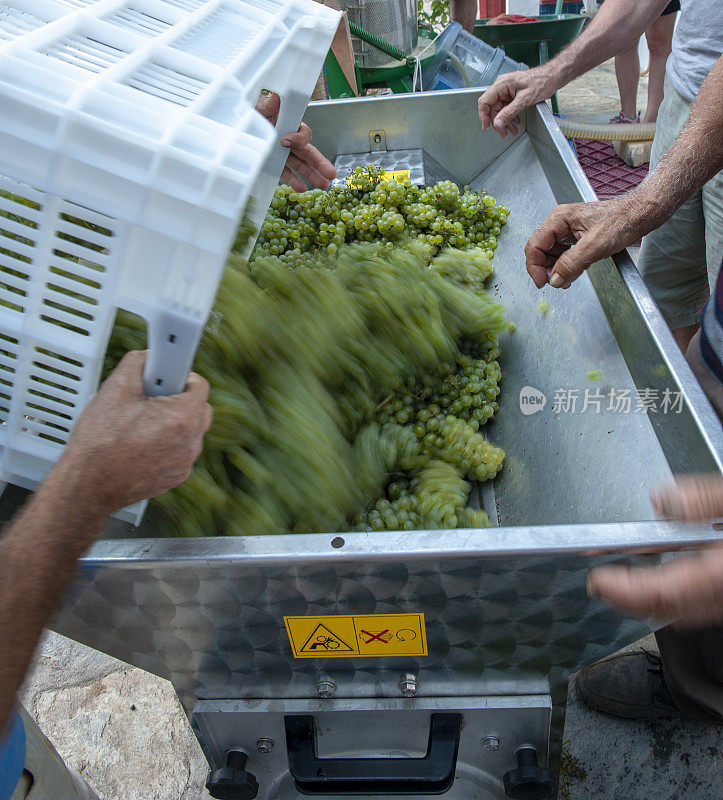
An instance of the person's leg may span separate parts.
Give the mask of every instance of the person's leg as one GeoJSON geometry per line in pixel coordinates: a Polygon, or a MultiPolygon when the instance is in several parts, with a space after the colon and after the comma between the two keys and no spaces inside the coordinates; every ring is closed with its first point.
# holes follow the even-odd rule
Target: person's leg
{"type": "Polygon", "coordinates": [[[699,348],[700,330],[693,337],[686,352],[686,357],[696,378],[717,414],[723,421],[723,387],[712,372],[710,371],[701,358],[699,348]]]}
{"type": "Polygon", "coordinates": [[[469,33],[473,33],[477,12],[477,4],[476,0],[451,0],[450,5],[450,19],[461,24],[465,31],[469,33]]]}
{"type": "Polygon", "coordinates": [[[719,723],[723,722],[723,642],[723,624],[696,629],[679,629],[673,624],[656,632],[665,681],[678,709],[688,718],[719,723]]]}
{"type": "Polygon", "coordinates": [[[640,69],[637,42],[635,45],[615,56],[615,70],[621,102],[622,113],[627,119],[634,120],[637,115],[637,93],[640,69]]]}
{"type": "MultiPolygon", "coordinates": [[[[644,237],[637,263],[637,268],[670,327],[680,347],[685,351],[698,326],[698,315],[709,293],[709,284],[706,251],[706,227],[703,205],[703,193],[699,192],[685,204],[662,226],[644,237]]],[[[664,84],[664,99],[659,111],[656,132],[651,153],[650,169],[654,169],[680,133],[689,112],[690,104],[683,99],[666,78],[664,84]]]]}
{"type": "Polygon", "coordinates": [[[656,122],[659,108],[663,99],[663,90],[667,58],[671,51],[673,31],[675,25],[676,13],[661,15],[648,29],[645,33],[650,56],[648,80],[647,107],[642,122],[656,122]]]}
{"type": "MultiPolygon", "coordinates": [[[[665,680],[676,705],[685,715],[696,719],[719,722],[723,721],[723,624],[695,629],[683,630],[671,625],[656,632],[665,680]]],[[[699,333],[692,340],[686,353],[686,357],[695,375],[718,415],[723,421],[723,387],[702,361],[698,347],[699,333]]]]}
{"type": "Polygon", "coordinates": [[[26,749],[25,768],[19,783],[11,797],[11,800],[85,800],[100,800],[91,788],[76,774],[70,771],[47,738],[43,734],[34,721],[21,706],[19,710],[24,725],[26,737],[26,749]]]}

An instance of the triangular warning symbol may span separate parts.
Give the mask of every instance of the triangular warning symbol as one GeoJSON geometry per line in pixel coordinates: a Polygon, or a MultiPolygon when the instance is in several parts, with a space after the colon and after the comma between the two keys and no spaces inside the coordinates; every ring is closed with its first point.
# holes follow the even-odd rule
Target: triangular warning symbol
{"type": "Polygon", "coordinates": [[[356,652],[356,650],[348,645],[339,637],[328,629],[323,623],[319,623],[307,639],[299,651],[301,653],[310,653],[322,655],[327,653],[356,652]]]}

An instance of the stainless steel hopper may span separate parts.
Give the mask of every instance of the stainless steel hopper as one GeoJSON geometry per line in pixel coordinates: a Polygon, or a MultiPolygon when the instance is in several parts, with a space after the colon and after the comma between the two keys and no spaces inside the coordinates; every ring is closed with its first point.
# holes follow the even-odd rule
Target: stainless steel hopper
{"type": "Polygon", "coordinates": [[[437,166],[460,183],[485,189],[512,210],[495,255],[494,287],[518,327],[502,343],[503,382],[499,416],[484,432],[507,450],[507,466],[482,498],[499,527],[483,530],[247,537],[244,530],[220,531],[226,537],[172,540],[155,538],[150,520],[137,532],[117,523],[88,553],[53,627],[61,633],[172,681],[189,714],[213,768],[222,767],[227,749],[244,748],[265,800],[300,797],[289,775],[284,727],[289,716],[314,717],[320,757],[424,755],[431,716],[437,712],[461,713],[464,719],[451,798],[503,798],[501,773],[514,768],[516,747],[532,743],[542,764],[560,743],[569,674],[649,632],[649,626],[623,618],[585,595],[585,575],[593,564],[645,558],[633,552],[656,548],[667,550],[716,538],[713,528],[654,522],[648,498],[651,485],[673,473],[721,470],[723,431],[626,252],[599,263],[566,292],[543,291],[550,311],[539,311],[540,295],[524,272],[523,243],[556,203],[594,199],[594,193],[544,104],[523,114],[521,135],[513,139],[483,132],[476,116],[479,89],[314,103],[305,114],[318,146],[331,158],[350,163],[374,149],[392,166],[397,151],[417,152],[420,169],[437,166]],[[423,612],[429,655],[420,657],[293,658],[283,617],[423,612]],[[680,400],[680,409],[635,412],[637,390],[680,400]],[[547,397],[546,408],[534,414],[521,414],[520,395],[527,386],[547,397]],[[633,397],[630,413],[607,407],[611,389],[633,397]],[[578,392],[575,412],[555,403],[557,391],[578,392]],[[598,409],[590,403],[591,391],[605,396],[598,409]],[[598,383],[587,380],[588,369],[602,373],[598,383]],[[256,741],[274,739],[272,750],[256,741]]]}

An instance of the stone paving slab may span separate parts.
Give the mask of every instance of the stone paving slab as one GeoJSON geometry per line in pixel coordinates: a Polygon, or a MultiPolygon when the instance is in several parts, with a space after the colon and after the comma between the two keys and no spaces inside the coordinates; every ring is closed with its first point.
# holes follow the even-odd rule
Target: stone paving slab
{"type": "Polygon", "coordinates": [[[34,667],[27,679],[21,701],[71,769],[75,769],[89,784],[102,800],[201,800],[209,797],[204,787],[207,771],[207,763],[170,683],[49,631],[38,649],[34,667]]]}

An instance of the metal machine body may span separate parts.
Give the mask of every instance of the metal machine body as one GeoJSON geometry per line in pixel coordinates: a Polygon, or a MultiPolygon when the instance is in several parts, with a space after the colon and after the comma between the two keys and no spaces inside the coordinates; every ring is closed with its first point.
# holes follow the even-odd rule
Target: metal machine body
{"type": "MultiPolygon", "coordinates": [[[[61,633],[172,681],[216,769],[223,750],[263,739],[288,711],[309,713],[332,733],[328,755],[348,754],[354,729],[370,753],[419,753],[419,743],[402,745],[393,732],[416,709],[423,714],[426,732],[436,703],[449,703],[471,720],[501,702],[500,715],[540,714],[539,695],[551,698],[550,754],[559,753],[569,674],[650,632],[646,623],[627,620],[585,594],[587,570],[601,562],[641,560],[640,550],[670,550],[719,537],[712,527],[655,522],[649,500],[650,486],[674,473],[721,470],[723,430],[626,253],[596,264],[566,292],[543,291],[550,311],[538,310],[540,297],[524,271],[523,243],[556,203],[595,199],[583,173],[544,104],[524,113],[519,137],[503,139],[478,125],[476,89],[312,104],[305,115],[319,147],[331,160],[368,153],[383,142],[390,165],[397,151],[422,153],[420,167],[436,163],[459,183],[486,189],[512,211],[495,255],[493,285],[518,328],[501,342],[503,375],[500,412],[484,433],[508,452],[506,466],[480,498],[499,527],[476,530],[254,536],[241,529],[213,538],[157,539],[150,516],[138,531],[116,521],[81,562],[77,578],[52,626],[61,633]],[[284,617],[334,618],[341,615],[423,613],[427,648],[424,656],[294,657],[284,617]],[[669,413],[620,412],[605,402],[582,411],[585,391],[651,391],[677,394],[681,408],[669,413]],[[547,398],[545,407],[533,415],[522,414],[519,396],[528,386],[547,398]],[[555,407],[558,389],[578,392],[576,409],[555,407]],[[402,697],[400,683],[411,674],[418,689],[414,698],[402,697]],[[320,700],[318,684],[334,683],[333,699],[320,700]],[[368,726],[393,738],[361,739],[368,726]],[[511,697],[522,698],[518,712],[504,706],[511,697]],[[592,368],[603,375],[597,383],[585,377],[592,368]],[[379,714],[379,724],[368,724],[366,714],[379,714]]],[[[515,769],[512,741],[500,746],[500,763],[492,769],[479,749],[460,760],[462,781],[447,792],[451,800],[467,800],[473,767],[495,779],[479,777],[480,797],[504,797],[499,769],[515,769]]],[[[260,797],[274,798],[259,767],[260,797]]],[[[284,781],[277,763],[267,779],[284,781]]],[[[249,755],[249,769],[256,764],[259,752],[249,755]]]]}

